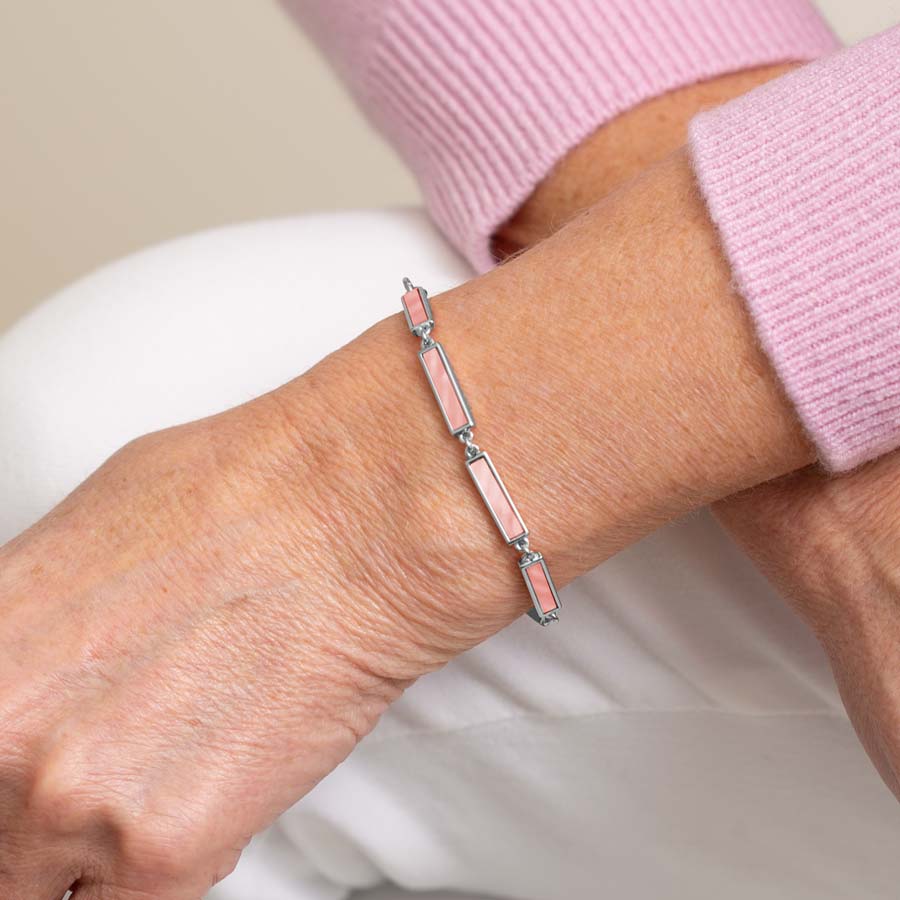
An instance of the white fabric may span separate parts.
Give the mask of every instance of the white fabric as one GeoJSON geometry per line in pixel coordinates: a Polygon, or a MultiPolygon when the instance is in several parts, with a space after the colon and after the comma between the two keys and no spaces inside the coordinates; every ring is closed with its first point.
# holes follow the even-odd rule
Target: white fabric
{"type": "MultiPolygon", "coordinates": [[[[856,743],[818,646],[706,513],[698,513],[644,540],[563,591],[564,622],[542,630],[527,619],[413,686],[352,756],[251,847],[235,874],[211,893],[215,900],[335,900],[387,880],[414,890],[450,889],[527,900],[699,900],[895,899],[900,878],[900,811],[856,743]]],[[[50,299],[0,340],[0,539],[10,537],[44,512],[122,443],[135,435],[236,404],[288,379],[381,317],[398,310],[399,277],[408,274],[437,293],[468,275],[419,212],[324,214],[236,227],[175,241],[109,266],[50,299]]]]}

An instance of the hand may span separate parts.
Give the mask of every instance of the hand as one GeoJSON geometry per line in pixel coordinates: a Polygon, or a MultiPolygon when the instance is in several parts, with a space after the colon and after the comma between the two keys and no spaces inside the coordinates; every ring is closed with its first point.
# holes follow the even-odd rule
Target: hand
{"type": "Polygon", "coordinates": [[[843,478],[833,478],[813,469],[756,488],[714,505],[714,512],[816,633],[828,655],[845,706],[865,749],[888,786],[900,800],[900,454],[896,453],[843,478]]]}
{"type": "MultiPolygon", "coordinates": [[[[57,900],[75,883],[76,897],[94,900],[194,900],[232,869],[246,841],[341,761],[410,678],[433,664],[410,642],[398,607],[402,593],[364,566],[389,568],[394,564],[361,521],[377,530],[377,507],[364,509],[343,493],[339,472],[319,471],[312,491],[311,469],[330,465],[317,447],[305,447],[272,397],[216,418],[139,439],[119,452],[54,512],[0,552],[0,896],[7,900],[57,900]],[[347,527],[347,546],[337,528],[347,527]]],[[[294,412],[316,418],[323,410],[294,396],[294,412]]],[[[348,443],[334,454],[349,466],[357,449],[348,443]]]]}

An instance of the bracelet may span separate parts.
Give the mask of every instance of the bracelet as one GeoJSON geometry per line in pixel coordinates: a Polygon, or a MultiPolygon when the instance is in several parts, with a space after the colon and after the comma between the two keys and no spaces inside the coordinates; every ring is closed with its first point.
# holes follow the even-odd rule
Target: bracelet
{"type": "Polygon", "coordinates": [[[529,548],[529,533],[521,516],[512,500],[489,455],[478,447],[473,438],[474,418],[444,349],[432,336],[434,321],[427,291],[404,278],[403,310],[410,332],[422,341],[418,356],[450,433],[465,445],[465,463],[470,475],[505,542],[520,554],[518,565],[532,602],[528,615],[543,626],[558,621],[558,612],[561,606],[558,593],[544,558],[540,553],[529,548]]]}

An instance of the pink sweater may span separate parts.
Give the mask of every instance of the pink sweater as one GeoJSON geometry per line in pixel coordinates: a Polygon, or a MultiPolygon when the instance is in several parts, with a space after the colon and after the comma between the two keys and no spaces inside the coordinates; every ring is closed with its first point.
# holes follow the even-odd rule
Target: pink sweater
{"type": "Polygon", "coordinates": [[[418,176],[428,207],[445,234],[481,271],[491,266],[489,237],[518,207],[566,152],[615,115],[666,91],[734,70],[778,62],[823,58],[726,106],[696,117],[690,131],[696,175],[764,348],[827,468],[844,471],[900,445],[900,28],[838,54],[836,39],[808,0],[293,0],[283,0],[324,49],[365,110],[418,176]]]}

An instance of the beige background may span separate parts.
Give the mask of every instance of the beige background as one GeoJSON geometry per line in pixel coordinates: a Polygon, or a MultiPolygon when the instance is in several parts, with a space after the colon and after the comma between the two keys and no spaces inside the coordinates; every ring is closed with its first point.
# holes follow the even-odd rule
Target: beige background
{"type": "MultiPolygon", "coordinates": [[[[128,4],[111,0],[0,0],[0,186],[0,330],[39,298],[102,263],[146,245],[190,231],[231,222],[318,209],[410,203],[417,198],[415,185],[392,154],[367,128],[319,57],[272,0],[159,0],[128,4]]],[[[853,41],[900,21],[900,0],[822,0],[821,6],[844,39],[853,41]]]]}

